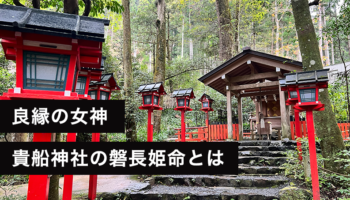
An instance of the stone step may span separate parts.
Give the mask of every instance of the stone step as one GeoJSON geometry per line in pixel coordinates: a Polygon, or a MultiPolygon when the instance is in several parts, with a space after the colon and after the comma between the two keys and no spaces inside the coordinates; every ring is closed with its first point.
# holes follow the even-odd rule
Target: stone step
{"type": "Polygon", "coordinates": [[[287,157],[273,157],[255,156],[239,156],[238,163],[241,164],[247,164],[253,166],[279,166],[286,162],[287,162],[287,157]]]}
{"type": "Polygon", "coordinates": [[[276,175],[277,174],[282,174],[283,171],[284,173],[284,168],[276,166],[244,166],[240,165],[238,169],[238,173],[241,174],[247,174],[251,175],[256,174],[262,175],[263,174],[272,174],[276,175]]]}
{"type": "Polygon", "coordinates": [[[239,156],[259,156],[276,157],[284,157],[286,156],[286,152],[282,151],[239,151],[239,156]]]}
{"type": "Polygon", "coordinates": [[[250,140],[248,141],[239,141],[239,146],[269,146],[271,142],[267,140],[266,141],[250,140]]]}
{"type": "Polygon", "coordinates": [[[297,147],[291,146],[288,147],[284,146],[239,146],[239,151],[280,151],[295,150],[296,148],[297,147]]]}
{"type": "Polygon", "coordinates": [[[288,183],[288,178],[281,176],[266,176],[262,177],[256,176],[239,176],[233,177],[225,175],[224,176],[202,175],[162,175],[160,176],[155,176],[153,177],[155,185],[164,184],[169,186],[173,185],[186,186],[196,186],[219,187],[254,187],[258,188],[277,187],[284,184],[288,183]]]}
{"type": "Polygon", "coordinates": [[[202,200],[229,200],[236,199],[243,200],[247,199],[262,200],[270,200],[279,199],[278,194],[279,190],[284,186],[278,188],[256,189],[257,188],[249,189],[244,189],[228,187],[217,187],[213,188],[201,187],[174,186],[173,186],[157,185],[146,191],[135,191],[137,192],[129,191],[124,191],[121,199],[130,200],[140,200],[173,199],[179,199],[202,200]]]}

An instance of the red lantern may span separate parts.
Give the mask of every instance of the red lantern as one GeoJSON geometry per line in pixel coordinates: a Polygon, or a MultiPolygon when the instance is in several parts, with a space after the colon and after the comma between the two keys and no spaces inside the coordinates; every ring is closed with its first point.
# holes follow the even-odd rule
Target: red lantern
{"type": "MultiPolygon", "coordinates": [[[[16,61],[16,87],[7,91],[0,99],[12,100],[17,99],[27,100],[32,99],[69,100],[79,100],[79,96],[75,91],[75,87],[79,74],[83,67],[91,68],[97,68],[101,67],[102,45],[104,41],[104,26],[109,26],[109,20],[97,19],[62,13],[51,12],[49,11],[0,4],[0,33],[1,43],[6,59],[16,61]]],[[[27,200],[43,200],[48,198],[49,184],[49,179],[48,175],[29,175],[28,193],[27,200]]],[[[63,199],[70,199],[72,195],[72,175],[65,175],[63,194],[63,199]]],[[[51,142],[51,133],[33,133],[33,142],[51,142]]],[[[68,133],[67,141],[74,142],[76,137],[75,133],[68,133]]],[[[89,199],[95,199],[96,195],[96,189],[94,193],[89,194],[89,199]]],[[[97,183],[95,180],[90,188],[96,188],[97,183]]],[[[86,80],[85,85],[89,83],[86,80]]]]}
{"type": "MultiPolygon", "coordinates": [[[[294,109],[296,111],[306,111],[307,124],[308,130],[309,149],[310,155],[310,160],[312,180],[313,194],[313,198],[316,200],[320,199],[318,172],[316,151],[314,130],[313,115],[313,111],[324,111],[324,105],[318,99],[318,91],[328,87],[328,73],[329,69],[322,69],[324,70],[311,71],[285,74],[286,78],[285,80],[280,80],[281,90],[288,90],[289,94],[289,100],[288,104],[292,105],[295,104],[294,109]],[[295,92],[296,90],[297,96],[297,100],[291,92],[295,92]]],[[[296,127],[298,131],[299,128],[296,127]]]]}
{"type": "Polygon", "coordinates": [[[203,94],[201,98],[199,100],[202,104],[202,106],[200,110],[205,111],[203,112],[214,111],[212,107],[212,104],[214,100],[210,98],[210,96],[206,94],[203,94]]]}
{"type": "Polygon", "coordinates": [[[210,96],[204,93],[200,99],[199,100],[202,104],[202,108],[200,110],[204,111],[206,114],[206,126],[209,127],[209,111],[214,111],[212,107],[212,104],[214,100],[210,98],[210,96]]]}
{"type": "Polygon", "coordinates": [[[191,99],[195,98],[192,87],[188,89],[184,89],[176,90],[172,93],[172,98],[176,98],[176,101],[177,107],[173,109],[181,111],[181,142],[185,142],[185,133],[186,129],[185,124],[185,111],[192,111],[192,109],[190,107],[190,99],[191,99]]]}
{"type": "Polygon", "coordinates": [[[88,91],[89,98],[91,98],[93,100],[110,100],[111,95],[112,91],[116,90],[120,90],[119,86],[118,86],[116,81],[113,75],[113,73],[108,73],[110,74],[104,74],[102,75],[100,80],[98,81],[91,81],[89,87],[89,93],[88,91]]]}
{"type": "Polygon", "coordinates": [[[173,92],[171,97],[174,98],[176,98],[176,105],[177,105],[175,109],[173,110],[178,110],[183,111],[181,110],[188,111],[192,111],[192,109],[190,107],[190,99],[191,99],[195,98],[192,87],[188,89],[184,89],[176,90],[173,92]]]}
{"type": "Polygon", "coordinates": [[[152,121],[153,117],[153,110],[162,110],[161,106],[159,105],[160,97],[161,95],[165,95],[166,93],[162,84],[162,82],[158,82],[156,83],[145,84],[140,86],[139,87],[137,93],[142,94],[142,106],[139,107],[139,109],[144,110],[148,110],[148,116],[147,141],[152,143],[153,139],[153,125],[152,121]]]}
{"type": "MultiPolygon", "coordinates": [[[[75,73],[74,78],[74,86],[72,90],[73,91],[77,93],[78,93],[79,99],[91,100],[91,99],[89,95],[89,86],[91,81],[93,82],[97,82],[101,80],[102,72],[104,71],[103,64],[106,58],[107,57],[102,57],[101,62],[101,64],[99,68],[87,67],[83,63],[81,69],[81,70],[75,73]]],[[[98,66],[93,66],[96,67],[98,66]]]]}

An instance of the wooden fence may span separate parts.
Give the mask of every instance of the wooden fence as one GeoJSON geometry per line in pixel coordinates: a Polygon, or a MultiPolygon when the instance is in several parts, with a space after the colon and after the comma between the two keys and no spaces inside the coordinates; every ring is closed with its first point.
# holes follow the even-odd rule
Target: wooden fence
{"type": "MultiPolygon", "coordinates": [[[[209,134],[207,128],[208,127],[190,127],[185,129],[198,129],[198,132],[186,132],[186,135],[189,135],[189,138],[185,140],[188,141],[223,141],[227,139],[228,137],[227,124],[218,124],[214,125],[209,125],[209,134]],[[193,135],[197,135],[197,137],[193,137],[193,135]]],[[[350,140],[350,123],[338,123],[338,126],[342,133],[342,136],[344,140],[350,140]]],[[[300,124],[302,137],[306,137],[307,135],[307,126],[306,121],[300,121],[300,124]]],[[[233,139],[239,140],[239,137],[238,124],[232,124],[233,130],[233,139]]],[[[290,122],[291,128],[292,140],[295,140],[296,138],[295,126],[295,122],[290,122]]],[[[247,137],[251,138],[251,133],[247,132],[249,133],[243,133],[243,138],[247,138],[247,137]]],[[[175,130],[179,131],[174,135],[178,135],[178,139],[175,141],[180,141],[180,128],[176,129],[175,130]]]]}
{"type": "MultiPolygon", "coordinates": [[[[342,136],[344,140],[349,140],[350,138],[350,133],[349,129],[350,127],[350,123],[338,123],[338,126],[342,133],[342,136]]],[[[306,121],[300,121],[301,133],[302,137],[306,137],[307,135],[307,126],[306,121]]],[[[294,122],[290,122],[291,126],[291,130],[292,138],[294,141],[296,136],[295,127],[295,122],[293,121],[294,122]]]]}

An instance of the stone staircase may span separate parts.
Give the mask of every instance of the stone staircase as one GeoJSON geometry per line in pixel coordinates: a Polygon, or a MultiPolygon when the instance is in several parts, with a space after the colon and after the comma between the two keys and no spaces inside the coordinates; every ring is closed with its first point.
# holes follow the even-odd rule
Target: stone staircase
{"type": "Polygon", "coordinates": [[[284,152],[288,149],[295,149],[294,142],[268,141],[242,141],[239,147],[239,175],[161,175],[155,175],[147,180],[148,186],[141,190],[129,190],[122,193],[121,199],[144,200],[170,200],[175,199],[182,200],[186,199],[197,200],[269,200],[279,199],[278,191],[289,184],[289,179],[282,175],[284,169],[280,167],[286,160],[284,152]]]}

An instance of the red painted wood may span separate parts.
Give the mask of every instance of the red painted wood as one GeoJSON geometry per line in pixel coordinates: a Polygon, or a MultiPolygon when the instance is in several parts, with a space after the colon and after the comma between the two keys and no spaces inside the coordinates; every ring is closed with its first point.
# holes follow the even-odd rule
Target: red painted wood
{"type": "Polygon", "coordinates": [[[295,133],[297,137],[297,147],[299,156],[299,160],[302,161],[302,151],[301,144],[300,140],[302,136],[301,135],[301,126],[299,116],[299,112],[296,110],[293,111],[296,113],[294,113],[296,117],[295,118],[295,123],[294,121],[295,127],[295,133]]]}
{"type": "Polygon", "coordinates": [[[65,90],[71,91],[73,85],[74,77],[74,73],[76,64],[77,56],[75,55],[71,55],[70,58],[69,66],[68,71],[67,77],[66,86],[65,90]]]}
{"type": "Polygon", "coordinates": [[[239,140],[239,128],[238,124],[235,124],[236,134],[236,138],[238,142],[239,140]]]}
{"type": "Polygon", "coordinates": [[[16,50],[13,48],[7,48],[6,52],[6,56],[16,57],[16,50]]]}
{"type": "Polygon", "coordinates": [[[343,139],[348,139],[350,137],[349,132],[349,123],[346,123],[346,138],[343,139]]]}
{"type": "Polygon", "coordinates": [[[148,112],[148,123],[147,132],[148,130],[147,135],[147,142],[152,142],[153,140],[153,132],[151,126],[152,126],[151,122],[151,118],[153,110],[151,109],[149,109],[148,112]]]}
{"type": "MultiPolygon", "coordinates": [[[[71,200],[72,198],[73,180],[73,175],[64,175],[64,179],[63,192],[62,200],[71,200]]],[[[67,142],[75,142],[76,140],[76,133],[67,133],[67,142]]]]}
{"type": "MultiPolygon", "coordinates": [[[[88,75],[86,81],[85,89],[84,94],[88,95],[89,85],[89,84],[91,80],[91,73],[89,70],[88,75]]],[[[74,76],[73,79],[74,81],[74,76]]]]}
{"type": "Polygon", "coordinates": [[[75,55],[75,56],[77,55],[77,51],[63,50],[59,49],[47,48],[31,46],[22,46],[23,50],[30,51],[40,52],[47,53],[59,54],[68,55],[75,55]]]}
{"type": "Polygon", "coordinates": [[[15,50],[17,50],[16,59],[16,87],[17,87],[23,88],[23,50],[18,48],[15,50]]]}
{"type": "MultiPolygon", "coordinates": [[[[47,200],[48,198],[49,187],[50,179],[47,175],[29,175],[28,190],[27,196],[27,200],[47,200]]],[[[33,142],[50,142],[51,140],[51,133],[34,133],[33,138],[33,142]]]]}
{"type": "MultiPolygon", "coordinates": [[[[96,196],[97,186],[97,175],[90,175],[89,184],[89,190],[88,199],[91,200],[95,200],[96,196]]],[[[100,133],[92,133],[92,142],[99,142],[100,140],[100,133]]]]}
{"type": "Polygon", "coordinates": [[[181,110],[181,142],[185,142],[186,138],[185,137],[186,132],[185,117],[185,110],[181,110]]]}
{"type": "Polygon", "coordinates": [[[290,121],[292,122],[290,122],[291,134],[292,140],[295,140],[295,138],[294,135],[295,137],[294,126],[295,122],[290,121]]]}
{"type": "Polygon", "coordinates": [[[225,132],[224,130],[225,135],[224,139],[228,139],[228,125],[227,124],[223,126],[225,126],[225,132]]]}
{"type": "Polygon", "coordinates": [[[99,64],[99,57],[85,56],[80,56],[80,61],[81,63],[94,64],[99,64]]]}
{"type": "Polygon", "coordinates": [[[236,139],[235,126],[235,124],[232,124],[232,129],[233,139],[236,139]]]}
{"type": "Polygon", "coordinates": [[[306,137],[307,134],[306,121],[302,121],[303,132],[302,136],[303,134],[303,137],[306,137]]]}
{"type": "Polygon", "coordinates": [[[316,200],[320,200],[319,182],[318,173],[317,161],[316,148],[315,138],[313,116],[312,110],[311,109],[306,111],[306,115],[308,128],[309,151],[310,155],[310,162],[312,181],[313,195],[313,199],[316,200]]]}

